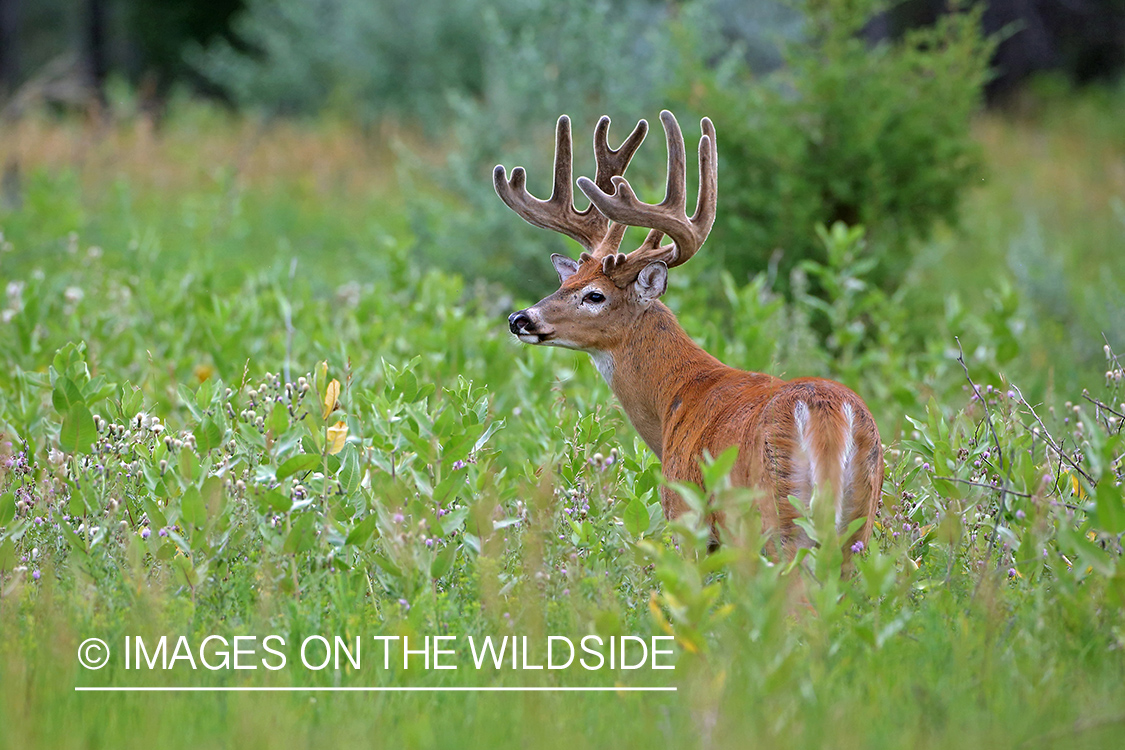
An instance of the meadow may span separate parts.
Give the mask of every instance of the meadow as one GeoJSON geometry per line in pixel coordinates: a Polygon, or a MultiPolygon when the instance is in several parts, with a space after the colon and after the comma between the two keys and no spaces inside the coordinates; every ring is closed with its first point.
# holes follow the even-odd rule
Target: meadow
{"type": "MultiPolygon", "coordinates": [[[[489,254],[489,247],[430,248],[401,163],[403,144],[439,170],[445,153],[390,126],[372,134],[332,120],[269,122],[182,103],[157,127],[139,114],[106,124],[40,115],[0,125],[0,164],[9,164],[0,207],[0,748],[312,746],[317,745],[547,747],[1117,747],[1125,717],[1125,565],[1122,561],[1125,285],[1125,142],[1121,93],[1040,93],[1008,113],[982,115],[973,126],[988,167],[985,182],[964,194],[962,221],[915,248],[904,283],[891,293],[870,282],[862,229],[824,227],[824,258],[801,269],[824,293],[779,293],[766,273],[742,280],[700,259],[673,272],[666,300],[688,332],[725,363],[784,376],[829,375],[857,390],[873,409],[886,447],[887,476],[874,539],[841,578],[839,542],[819,517],[806,520],[821,547],[791,564],[769,558],[747,494],[728,483],[729,454],[714,458],[684,520],[665,522],[657,498],[661,472],[585,355],[522,347],[507,333],[506,314],[554,290],[462,277],[459,256],[489,254]],[[602,639],[665,637],[674,669],[475,667],[465,640],[527,635],[532,665],[544,662],[547,636],[602,639]],[[262,637],[284,639],[285,669],[126,668],[125,636],[174,649],[181,636],[197,660],[206,636],[256,636],[249,660],[262,666],[262,637]],[[74,687],[599,687],[607,692],[75,692],[74,687]],[[364,666],[300,667],[298,644],[315,635],[364,640],[364,666]],[[385,667],[373,636],[420,638],[456,637],[455,670],[428,669],[392,642],[385,667]],[[716,504],[732,514],[725,546],[709,555],[702,515],[716,504]],[[105,639],[115,655],[102,670],[82,669],[74,655],[88,637],[105,639]]],[[[456,198],[435,193],[431,201],[457,211],[456,198]]]]}

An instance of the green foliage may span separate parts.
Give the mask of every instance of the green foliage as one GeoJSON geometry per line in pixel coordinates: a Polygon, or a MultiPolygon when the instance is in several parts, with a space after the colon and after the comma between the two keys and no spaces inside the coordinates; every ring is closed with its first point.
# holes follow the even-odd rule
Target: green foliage
{"type": "Polygon", "coordinates": [[[1034,745],[1082,728],[1083,739],[1110,746],[1125,684],[1122,465],[1123,369],[1113,347],[1100,348],[1086,395],[1069,404],[1019,383],[1037,377],[1022,292],[1002,278],[980,277],[938,315],[914,321],[914,297],[934,283],[926,276],[888,294],[875,283],[864,231],[836,223],[818,231],[822,257],[800,264],[790,302],[763,275],[742,286],[728,272],[711,288],[689,272],[673,274],[666,299],[690,333],[726,362],[782,375],[832,374],[860,392],[875,412],[886,448],[885,500],[867,549],[845,549],[823,503],[800,509],[805,532],[820,545],[782,561],[762,531],[754,493],[732,486],[733,451],[704,460],[702,487],[679,487],[693,511],[668,523],[659,505],[660,470],[583,354],[518,346],[506,332],[504,293],[419,263],[398,207],[359,196],[331,208],[296,190],[263,195],[222,176],[161,202],[126,182],[88,196],[76,176],[33,171],[25,208],[2,216],[0,338],[0,746],[221,746],[243,733],[277,745],[379,741],[400,746],[585,746],[594,735],[633,745],[826,747],[846,737],[867,747],[1034,745]],[[210,633],[306,635],[673,635],[674,672],[575,672],[349,670],[229,673],[79,669],[73,655],[84,637],[184,635],[198,641],[210,633]],[[324,695],[112,697],[112,710],[74,685],[135,685],[157,686],[676,686],[677,694],[324,695]],[[708,514],[724,511],[723,547],[710,555],[708,514]]]}
{"type": "Polygon", "coordinates": [[[447,90],[479,91],[483,84],[483,55],[485,42],[478,19],[481,7],[473,3],[397,2],[368,3],[344,0],[272,2],[251,0],[232,24],[239,43],[221,40],[191,56],[200,72],[229,91],[240,104],[263,106],[274,112],[311,115],[329,107],[366,122],[393,113],[426,118],[444,112],[443,99],[447,90]]]}
{"type": "MultiPolygon", "coordinates": [[[[882,5],[875,0],[811,0],[799,4],[805,19],[804,38],[785,47],[786,67],[766,76],[753,76],[736,56],[715,67],[687,54],[674,96],[681,106],[712,118],[720,139],[720,206],[707,257],[740,279],[771,267],[783,284],[801,260],[823,258],[813,227],[841,222],[868,227],[872,255],[879,260],[876,282],[887,289],[898,285],[911,257],[911,240],[925,239],[936,222],[956,220],[961,191],[981,174],[980,158],[967,126],[978,105],[993,44],[980,36],[980,9],[943,16],[934,26],[909,32],[902,40],[869,45],[861,32],[882,5]]],[[[680,45],[691,50],[706,42],[686,24],[681,31],[680,45]]]]}

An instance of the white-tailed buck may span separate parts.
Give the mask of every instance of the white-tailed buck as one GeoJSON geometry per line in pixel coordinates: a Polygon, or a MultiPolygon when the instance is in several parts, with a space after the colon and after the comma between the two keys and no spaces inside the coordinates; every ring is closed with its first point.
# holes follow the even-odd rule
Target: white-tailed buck
{"type": "MultiPolygon", "coordinates": [[[[556,253],[551,259],[562,283],[559,289],[533,306],[510,314],[509,330],[525,343],[558,346],[588,352],[644,441],[659,458],[666,479],[701,484],[700,460],[705,450],[715,457],[733,444],[740,448],[731,481],[761,490],[758,503],[766,530],[777,537],[787,554],[810,541],[794,521],[797,515],[789,496],[809,504],[815,486],[818,498],[832,498],[838,533],[859,517],[867,520],[845,545],[868,540],[881,494],[884,467],[878,429],[866,405],[853,391],[834,381],[810,377],[786,381],[767,374],[737,370],[724,365],[693,342],[659,298],[665,292],[668,270],[687,262],[705,242],[716,216],[717,156],[714,126],[704,117],[699,148],[699,192],[694,215],[686,215],[686,155],[682,133],[672,113],[660,113],[669,151],[666,194],[659,205],[639,201],[623,174],[648,130],[642,119],[618,150],[608,147],[609,117],[602,117],[595,130],[596,179],[578,178],[577,185],[593,204],[581,212],[573,204],[570,119],[562,115],[557,124],[553,193],[548,201],[537,199],[527,191],[525,169],[516,166],[509,181],[503,166],[495,167],[494,184],[501,199],[528,223],[568,235],[584,247],[578,262],[556,253]],[[618,253],[627,225],[650,229],[644,243],[628,254],[618,253]]],[[[661,499],[666,518],[677,518],[687,506],[674,491],[662,486],[661,499]]],[[[723,519],[712,519],[714,539],[723,519]]]]}

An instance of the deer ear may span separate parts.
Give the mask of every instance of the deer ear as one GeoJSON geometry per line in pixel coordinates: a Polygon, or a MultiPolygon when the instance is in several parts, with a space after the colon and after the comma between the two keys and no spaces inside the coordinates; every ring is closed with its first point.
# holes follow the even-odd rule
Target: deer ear
{"type": "Polygon", "coordinates": [[[551,260],[560,278],[560,283],[564,283],[568,278],[578,271],[579,265],[576,261],[566,256],[556,253],[551,255],[551,260]]]}
{"type": "Polygon", "coordinates": [[[637,294],[642,301],[647,303],[655,300],[666,292],[668,267],[664,261],[655,261],[646,265],[639,273],[634,283],[637,294]]]}

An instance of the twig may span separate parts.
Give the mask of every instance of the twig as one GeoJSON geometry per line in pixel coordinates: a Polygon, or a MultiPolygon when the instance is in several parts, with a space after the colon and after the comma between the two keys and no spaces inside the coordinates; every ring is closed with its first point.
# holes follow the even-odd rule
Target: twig
{"type": "Polygon", "coordinates": [[[289,273],[289,283],[288,296],[283,307],[283,314],[286,331],[286,352],[284,364],[284,378],[286,383],[292,382],[291,373],[292,346],[294,331],[292,320],[291,300],[295,276],[298,262],[296,257],[292,257],[289,273]]]}
{"type": "Polygon", "coordinates": [[[1047,428],[1035,411],[1023,396],[1018,386],[1013,384],[1012,387],[1016,392],[1022,404],[1026,406],[1041,428],[1042,434],[1047,442],[1051,447],[1059,456],[1061,461],[1063,461],[1080,474],[1092,485],[1096,484],[1095,480],[1087,473],[1061,449],[1050,434],[1047,428]]]}
{"type": "MultiPolygon", "coordinates": [[[[995,490],[1000,489],[994,485],[987,484],[954,477],[939,476],[935,476],[931,479],[943,480],[961,483],[977,487],[995,490]]],[[[1029,493],[1025,493],[1017,491],[1013,489],[1007,489],[1008,493],[1019,497],[1028,498],[1033,496],[1029,493]]]]}
{"type": "MultiPolygon", "coordinates": [[[[991,411],[988,405],[987,399],[972,379],[967,366],[964,360],[963,351],[959,337],[954,337],[958,345],[959,354],[957,360],[963,368],[967,381],[984,408],[986,421],[996,452],[1001,470],[1004,474],[999,487],[1000,498],[999,507],[995,515],[993,527],[989,540],[988,549],[989,556],[995,549],[1001,518],[1006,511],[1008,488],[1010,477],[1011,462],[1006,461],[991,417],[991,411]]],[[[984,570],[976,584],[970,601],[970,605],[974,602],[984,578],[984,570]]],[[[997,568],[999,569],[1000,563],[998,559],[997,568]]]]}
{"type": "Polygon", "coordinates": [[[1117,411],[1098,399],[1090,396],[1087,390],[1083,390],[1082,397],[1099,408],[1112,414],[1120,418],[1125,418],[1125,414],[1117,411]]]}

